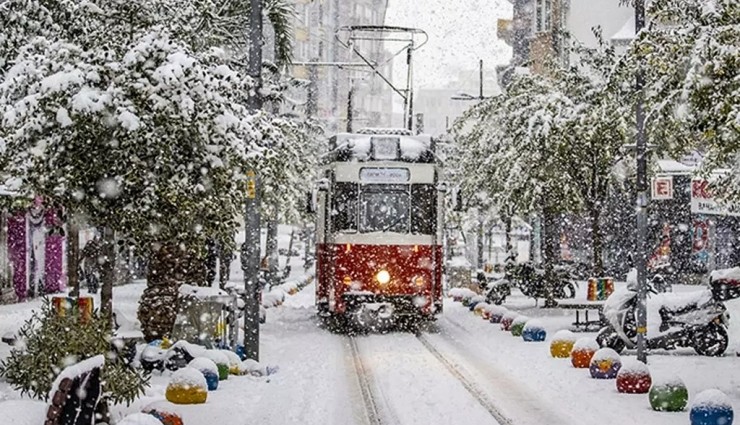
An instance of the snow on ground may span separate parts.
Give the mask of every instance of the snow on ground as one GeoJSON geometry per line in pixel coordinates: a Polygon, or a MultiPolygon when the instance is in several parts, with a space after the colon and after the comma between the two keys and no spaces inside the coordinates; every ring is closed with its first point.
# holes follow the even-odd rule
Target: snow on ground
{"type": "MultiPolygon", "coordinates": [[[[483,396],[517,425],[559,425],[624,424],[669,425],[688,422],[688,413],[659,413],[651,410],[646,395],[618,395],[614,380],[593,380],[586,369],[574,369],[568,359],[552,359],[549,354],[549,341],[557,330],[568,328],[575,317],[572,310],[538,308],[532,300],[513,292],[504,307],[541,321],[548,333],[548,341],[526,343],[475,315],[460,304],[445,299],[445,313],[424,333],[427,340],[481,390],[483,396]]],[[[171,374],[155,375],[145,396],[130,406],[116,406],[113,410],[115,420],[153,404],[182,414],[187,425],[242,424],[362,424],[367,422],[348,337],[329,332],[319,326],[313,309],[315,288],[312,283],[295,295],[287,297],[283,306],[267,310],[267,323],[261,326],[261,362],[266,365],[279,367],[278,373],[265,377],[240,376],[221,381],[218,390],[210,392],[206,405],[176,406],[164,401],[164,393],[171,374]]],[[[412,334],[395,332],[390,334],[359,336],[356,340],[382,414],[393,423],[407,424],[497,423],[450,372],[412,334]]],[[[697,357],[690,348],[671,352],[659,351],[650,354],[649,362],[654,378],[677,375],[687,384],[692,398],[705,389],[716,388],[726,393],[735,406],[740,406],[740,358],[733,355],[719,358],[697,357]]],[[[137,302],[145,286],[143,281],[114,288],[114,307],[126,323],[135,323],[137,302]]],[[[39,299],[25,303],[0,306],[0,334],[17,330],[33,309],[40,307],[39,299]]],[[[21,398],[5,383],[0,381],[0,400],[21,398]]],[[[740,344],[740,319],[731,324],[731,348],[740,344]]],[[[301,257],[293,257],[291,279],[300,279],[303,274],[301,257]]],[[[232,281],[239,281],[241,275],[238,256],[232,265],[232,281]]],[[[728,303],[733,318],[740,318],[740,301],[728,303]]],[[[0,360],[9,354],[10,347],[0,343],[0,360]]],[[[685,293],[701,288],[674,286],[676,292],[685,293]]],[[[287,247],[287,240],[281,228],[280,247],[287,247]]],[[[578,299],[585,298],[585,284],[580,285],[578,299]]],[[[577,333],[578,337],[595,335],[591,333],[577,333]]]]}
{"type": "MultiPolygon", "coordinates": [[[[474,315],[465,307],[448,299],[445,303],[445,313],[438,323],[438,333],[429,337],[454,356],[473,373],[479,373],[482,381],[488,383],[489,392],[516,424],[590,424],[595,423],[619,425],[629,423],[657,425],[669,425],[688,422],[688,412],[662,413],[651,411],[647,395],[630,395],[617,393],[615,380],[593,380],[587,369],[574,369],[568,359],[552,359],[549,353],[549,343],[556,330],[567,328],[574,319],[574,311],[560,310],[549,310],[534,308],[534,301],[515,296],[507,306],[533,317],[540,316],[548,333],[547,341],[541,343],[527,342],[474,315]]],[[[691,397],[708,388],[716,388],[726,393],[736,406],[740,406],[740,359],[731,353],[724,357],[712,358],[698,356],[689,348],[673,351],[654,350],[649,357],[650,371],[656,378],[678,376],[687,384],[691,397]]],[[[698,288],[678,286],[673,288],[680,292],[689,292],[698,288]]],[[[634,352],[623,353],[623,358],[634,358],[634,352]]],[[[595,333],[578,333],[577,336],[595,336],[595,333]]]]}
{"type": "Polygon", "coordinates": [[[420,425],[465,423],[478,424],[499,424],[465,389],[417,339],[412,333],[393,333],[384,335],[371,335],[364,337],[358,337],[358,347],[365,366],[375,385],[375,392],[380,395],[379,399],[381,417],[385,416],[383,423],[414,424],[420,425]]]}

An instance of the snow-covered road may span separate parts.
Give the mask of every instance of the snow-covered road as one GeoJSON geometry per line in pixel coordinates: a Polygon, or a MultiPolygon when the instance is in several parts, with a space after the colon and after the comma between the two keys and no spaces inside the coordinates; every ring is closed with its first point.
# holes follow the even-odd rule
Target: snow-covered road
{"type": "MultiPolygon", "coordinates": [[[[459,304],[445,299],[445,312],[436,323],[425,328],[420,336],[404,332],[349,336],[330,332],[319,325],[313,309],[313,284],[296,295],[288,296],[283,306],[268,310],[268,319],[261,329],[261,361],[281,368],[268,378],[234,377],[222,382],[218,390],[211,392],[205,405],[174,406],[164,401],[164,392],[169,378],[168,373],[153,376],[147,395],[130,406],[116,406],[113,411],[117,419],[151,404],[164,405],[181,413],[188,425],[302,424],[306,425],[385,424],[456,424],[463,423],[515,425],[574,425],[639,423],[649,425],[670,425],[687,422],[689,413],[659,413],[651,410],[646,396],[617,394],[614,381],[592,380],[586,370],[573,368],[568,360],[550,358],[548,343],[526,343],[475,315],[459,304]],[[373,401],[375,409],[368,409],[368,397],[373,401]]],[[[738,357],[707,358],[694,355],[691,350],[650,353],[650,368],[654,376],[672,375],[681,377],[689,387],[691,398],[706,388],[717,388],[725,392],[736,405],[740,405],[740,370],[738,357]]],[[[568,313],[536,308],[529,300],[513,298],[509,307],[531,316],[542,315],[549,334],[568,325],[572,319],[568,313]]],[[[3,332],[16,330],[40,303],[33,302],[0,307],[0,328],[3,332]]],[[[114,288],[116,310],[135,317],[136,303],[145,285],[138,283],[114,288]]],[[[20,398],[19,394],[0,381],[0,400],[20,398]]],[[[7,356],[10,347],[1,345],[0,358],[7,356]]]]}

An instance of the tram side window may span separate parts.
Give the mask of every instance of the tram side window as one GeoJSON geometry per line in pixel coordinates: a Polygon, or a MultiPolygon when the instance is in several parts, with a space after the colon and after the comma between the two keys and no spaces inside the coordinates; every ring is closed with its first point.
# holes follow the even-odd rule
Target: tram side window
{"type": "Polygon", "coordinates": [[[357,206],[359,189],[357,183],[341,182],[336,182],[334,186],[332,204],[332,209],[331,213],[332,221],[332,227],[333,231],[357,231],[357,206]]]}
{"type": "Polygon", "coordinates": [[[412,212],[411,217],[411,233],[416,234],[421,234],[430,235],[435,233],[436,221],[436,209],[437,193],[433,184],[411,184],[411,195],[412,199],[411,206],[412,212]]]}

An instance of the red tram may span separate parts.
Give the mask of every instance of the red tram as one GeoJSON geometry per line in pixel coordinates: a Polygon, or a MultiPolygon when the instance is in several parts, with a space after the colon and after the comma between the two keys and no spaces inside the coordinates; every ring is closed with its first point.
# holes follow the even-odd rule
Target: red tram
{"type": "Polygon", "coordinates": [[[330,152],[325,163],[316,201],[317,217],[317,243],[316,247],[317,271],[316,300],[318,313],[323,317],[347,317],[362,313],[384,319],[403,317],[431,319],[442,311],[442,229],[444,193],[439,180],[440,169],[435,153],[435,142],[428,136],[415,136],[405,130],[383,130],[367,129],[354,134],[338,134],[330,139],[330,152]]]}

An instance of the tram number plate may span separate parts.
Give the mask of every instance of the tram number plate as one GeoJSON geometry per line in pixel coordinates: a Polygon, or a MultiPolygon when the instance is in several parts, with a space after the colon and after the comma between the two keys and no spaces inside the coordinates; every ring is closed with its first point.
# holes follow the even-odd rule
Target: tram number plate
{"type": "Polygon", "coordinates": [[[360,180],[365,183],[401,183],[408,182],[410,178],[410,174],[409,169],[405,168],[360,168],[360,180]]]}

